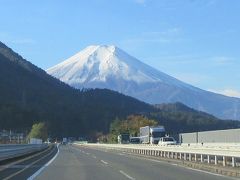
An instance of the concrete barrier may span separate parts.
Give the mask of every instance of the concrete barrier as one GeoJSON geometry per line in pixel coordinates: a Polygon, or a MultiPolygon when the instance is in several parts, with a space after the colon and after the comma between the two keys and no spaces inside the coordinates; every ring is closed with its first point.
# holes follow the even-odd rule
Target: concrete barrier
{"type": "Polygon", "coordinates": [[[0,145],[0,161],[4,161],[5,160],[14,158],[25,155],[27,154],[36,152],[44,149],[47,148],[48,145],[46,144],[25,144],[21,145],[15,144],[16,145],[11,144],[9,145],[0,145]]]}

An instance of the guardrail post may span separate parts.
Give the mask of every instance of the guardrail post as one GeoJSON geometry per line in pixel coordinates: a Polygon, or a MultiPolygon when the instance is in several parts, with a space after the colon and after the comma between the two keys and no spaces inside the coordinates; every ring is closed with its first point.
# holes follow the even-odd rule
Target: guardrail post
{"type": "Polygon", "coordinates": [[[197,156],[197,154],[195,154],[195,162],[197,162],[198,161],[197,156]]]}
{"type": "Polygon", "coordinates": [[[207,155],[207,161],[209,165],[210,163],[210,155],[207,155]]]}
{"type": "Polygon", "coordinates": [[[179,157],[180,161],[182,158],[182,153],[180,151],[180,157],[179,155],[180,159],[179,157]]]}
{"type": "Polygon", "coordinates": [[[187,160],[187,155],[188,154],[184,153],[184,160],[187,160]]]}
{"type": "Polygon", "coordinates": [[[192,159],[192,157],[190,153],[189,154],[189,161],[193,160],[192,159]]]}
{"type": "Polygon", "coordinates": [[[203,154],[201,154],[201,162],[203,162],[203,154]]]}
{"type": "Polygon", "coordinates": [[[215,165],[219,164],[218,163],[218,158],[215,154],[215,165]]]}
{"type": "Polygon", "coordinates": [[[223,156],[223,164],[224,168],[226,165],[226,158],[227,157],[223,156]]]}
{"type": "Polygon", "coordinates": [[[234,157],[232,157],[232,167],[236,167],[236,158],[234,157]]]}

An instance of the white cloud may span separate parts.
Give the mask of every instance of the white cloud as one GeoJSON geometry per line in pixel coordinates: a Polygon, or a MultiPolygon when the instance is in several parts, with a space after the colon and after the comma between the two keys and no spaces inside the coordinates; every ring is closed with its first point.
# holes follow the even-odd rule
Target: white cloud
{"type": "Polygon", "coordinates": [[[134,0],[134,2],[138,4],[145,5],[146,1],[147,0],[134,0]]]}
{"type": "Polygon", "coordinates": [[[156,43],[167,44],[182,41],[180,40],[184,40],[180,37],[181,32],[181,28],[173,27],[175,28],[170,28],[163,31],[156,31],[144,32],[140,34],[136,37],[131,37],[133,38],[126,39],[121,42],[125,46],[131,45],[133,46],[141,44],[152,43],[156,43]]]}
{"type": "Polygon", "coordinates": [[[225,89],[219,90],[209,89],[207,90],[215,93],[221,94],[232,97],[236,97],[240,98],[240,91],[233,89],[225,89]]]}
{"type": "Polygon", "coordinates": [[[194,73],[179,73],[175,74],[172,76],[186,83],[196,86],[198,86],[198,84],[199,84],[206,81],[210,80],[210,77],[206,75],[194,73]]]}
{"type": "Polygon", "coordinates": [[[232,64],[233,63],[235,59],[231,57],[222,56],[218,56],[216,57],[212,57],[207,60],[209,60],[215,64],[216,65],[223,65],[232,64]]]}
{"type": "Polygon", "coordinates": [[[32,44],[36,43],[33,39],[27,38],[23,38],[21,39],[16,39],[11,41],[12,43],[17,44],[32,44]]]}
{"type": "Polygon", "coordinates": [[[30,38],[24,37],[15,37],[12,35],[8,33],[4,32],[0,32],[0,40],[4,43],[20,44],[23,45],[23,44],[26,45],[31,45],[36,43],[36,41],[30,38]]]}

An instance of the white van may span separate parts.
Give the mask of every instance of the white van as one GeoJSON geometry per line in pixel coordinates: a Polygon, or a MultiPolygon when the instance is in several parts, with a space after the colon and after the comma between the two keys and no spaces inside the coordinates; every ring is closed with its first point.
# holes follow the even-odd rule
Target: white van
{"type": "Polygon", "coordinates": [[[177,144],[176,140],[172,137],[164,137],[160,138],[160,139],[158,143],[158,145],[176,145],[177,144]]]}

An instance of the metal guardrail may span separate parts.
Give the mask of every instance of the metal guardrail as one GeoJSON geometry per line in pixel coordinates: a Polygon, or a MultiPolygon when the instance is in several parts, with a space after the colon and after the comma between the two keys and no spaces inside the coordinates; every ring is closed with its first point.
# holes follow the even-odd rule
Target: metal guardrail
{"type": "MultiPolygon", "coordinates": [[[[171,145],[167,146],[153,145],[147,145],[141,144],[137,145],[129,144],[94,144],[88,143],[83,145],[89,146],[103,148],[119,150],[127,152],[135,153],[144,155],[164,157],[165,158],[177,159],[186,161],[206,163],[216,165],[222,165],[223,167],[228,166],[236,167],[240,167],[240,144],[236,144],[233,146],[221,146],[217,144],[213,145],[203,145],[205,146],[199,145],[171,145]]],[[[76,144],[80,145],[76,141],[75,145],[76,144]]]]}
{"type": "Polygon", "coordinates": [[[48,146],[47,144],[32,144],[16,145],[11,144],[9,145],[0,145],[0,161],[1,161],[9,159],[14,158],[21,156],[38,151],[42,150],[48,146]]]}

